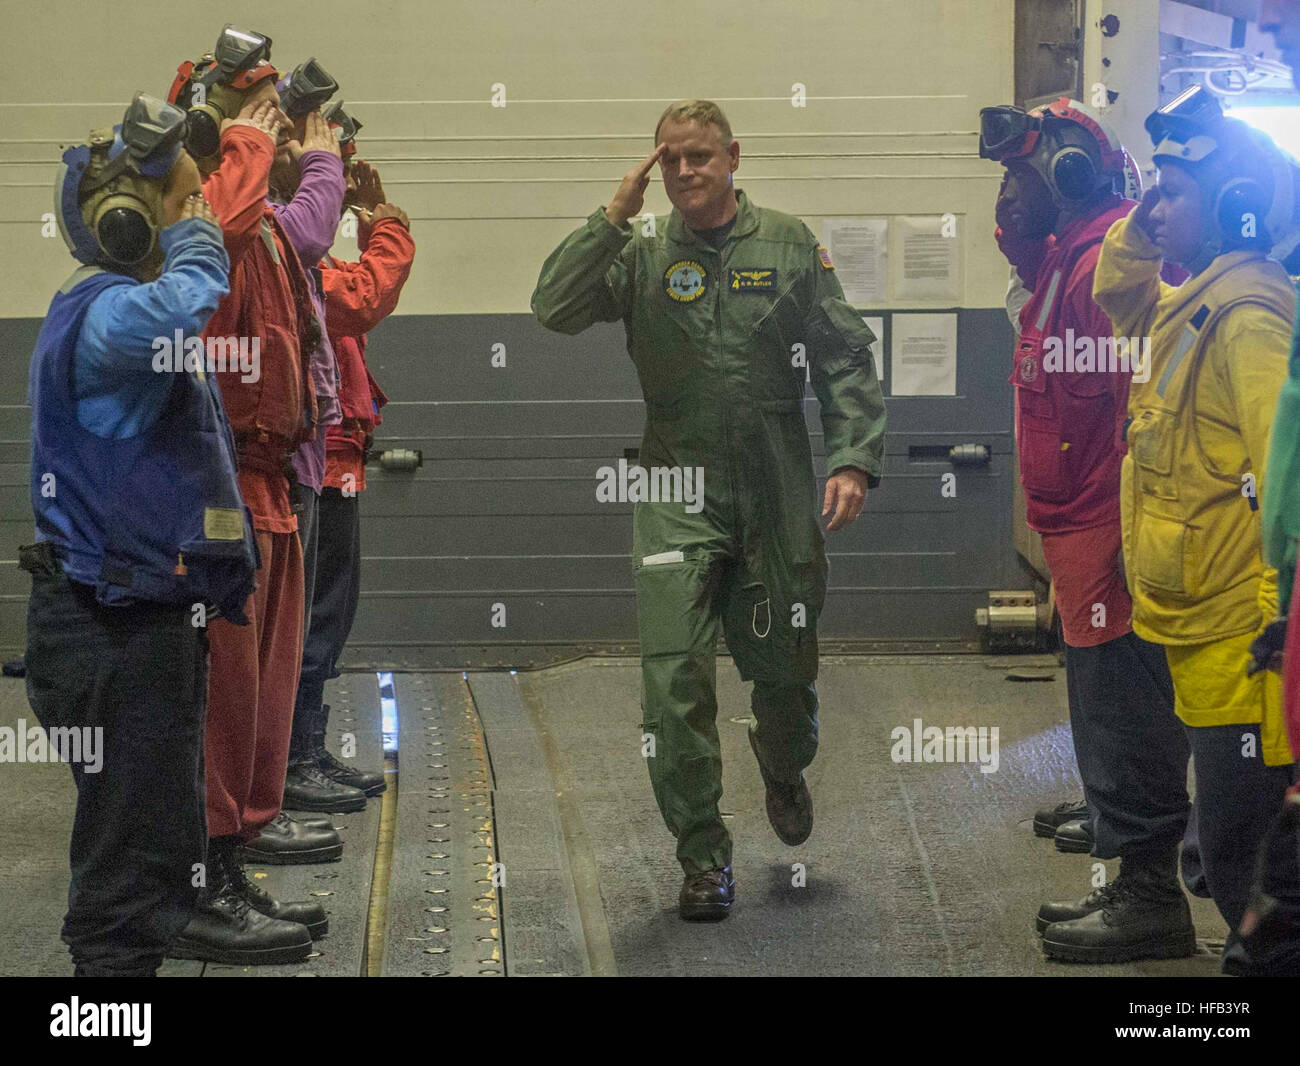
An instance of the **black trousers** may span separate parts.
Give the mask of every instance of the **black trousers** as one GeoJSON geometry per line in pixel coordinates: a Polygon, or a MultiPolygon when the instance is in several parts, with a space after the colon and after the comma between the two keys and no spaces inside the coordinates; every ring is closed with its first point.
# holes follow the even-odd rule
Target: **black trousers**
{"type": "Polygon", "coordinates": [[[1175,713],[1173,688],[1163,647],[1146,641],[1131,633],[1089,648],[1066,647],[1066,662],[1069,709],[1075,749],[1087,801],[1092,812],[1095,841],[1093,855],[1104,860],[1172,850],[1184,835],[1190,808],[1186,784],[1189,750],[1185,730],[1175,713]]]}
{"type": "Polygon", "coordinates": [[[303,662],[295,706],[290,761],[307,756],[316,744],[323,742],[326,725],[322,706],[324,686],[331,677],[337,676],[336,667],[350,633],[358,605],[360,580],[360,528],[358,495],[344,495],[340,489],[325,487],[320,495],[315,524],[314,579],[311,588],[311,606],[304,644],[303,662]]]}
{"type": "Polygon", "coordinates": [[[309,628],[314,596],[314,576],[318,552],[318,530],[319,494],[311,488],[293,480],[290,486],[291,506],[298,519],[298,533],[303,554],[304,570],[304,634],[309,628]]]}
{"type": "Polygon", "coordinates": [[[109,609],[96,602],[92,588],[71,582],[60,573],[34,576],[27,623],[27,694],[41,726],[102,728],[102,764],[96,773],[83,763],[70,764],[79,796],[70,846],[71,884],[62,934],[81,976],[146,976],[155,973],[168,947],[192,916],[206,840],[202,747],[207,701],[208,645],[206,628],[192,625],[190,608],[143,605],[109,609]]]}
{"type": "MultiPolygon", "coordinates": [[[[1196,791],[1194,809],[1182,855],[1182,876],[1190,893],[1211,898],[1230,929],[1229,946],[1237,940],[1237,931],[1247,904],[1261,840],[1281,809],[1285,791],[1293,783],[1295,764],[1267,767],[1260,755],[1259,725],[1228,725],[1205,727],[1184,727],[1192,749],[1196,791]],[[1246,734],[1254,737],[1253,756],[1244,756],[1246,734]]],[[[1295,864],[1277,869],[1270,890],[1281,898],[1300,901],[1295,864]]]]}

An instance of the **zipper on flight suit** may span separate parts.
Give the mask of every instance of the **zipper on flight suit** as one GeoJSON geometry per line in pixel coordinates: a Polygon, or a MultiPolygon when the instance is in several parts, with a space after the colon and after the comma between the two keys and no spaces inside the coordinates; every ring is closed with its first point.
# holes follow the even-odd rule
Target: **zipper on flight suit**
{"type": "Polygon", "coordinates": [[[729,232],[721,249],[715,249],[709,244],[709,251],[717,257],[718,263],[715,299],[715,329],[718,339],[717,359],[721,385],[721,407],[723,438],[727,443],[724,451],[728,481],[728,496],[730,511],[728,527],[734,531],[737,527],[739,513],[736,503],[736,488],[739,483],[732,466],[732,457],[734,450],[731,445],[732,428],[731,409],[727,400],[728,390],[726,385],[725,346],[723,334],[722,300],[725,290],[723,279],[727,259],[733,240],[729,232]]]}

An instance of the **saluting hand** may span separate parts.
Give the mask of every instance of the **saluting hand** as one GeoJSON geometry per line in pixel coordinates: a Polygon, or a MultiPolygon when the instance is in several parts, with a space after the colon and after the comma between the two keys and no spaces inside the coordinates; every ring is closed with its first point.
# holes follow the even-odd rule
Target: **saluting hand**
{"type": "Polygon", "coordinates": [[[315,150],[326,151],[337,157],[342,156],[337,137],[319,111],[319,109],[308,114],[305,118],[305,130],[301,145],[301,152],[315,150]]]}
{"type": "Polygon", "coordinates": [[[1009,171],[1004,173],[995,205],[995,225],[1005,233],[1009,233],[1013,230],[1010,214],[1010,200],[1006,194],[1010,176],[1009,171]]]}
{"type": "Polygon", "coordinates": [[[354,158],[351,168],[351,172],[356,182],[355,203],[368,211],[372,211],[379,205],[387,201],[378,170],[371,164],[359,158],[354,158]]]}
{"type": "Polygon", "coordinates": [[[1147,190],[1137,208],[1133,210],[1131,217],[1134,225],[1138,227],[1150,240],[1154,241],[1154,228],[1150,220],[1150,215],[1161,197],[1158,187],[1154,186],[1147,190]]]}
{"type": "Polygon", "coordinates": [[[651,168],[661,159],[666,145],[660,144],[640,165],[627,173],[624,177],[613,199],[605,210],[606,217],[613,224],[621,227],[630,218],[640,213],[643,204],[644,194],[649,185],[651,168]]]}
{"type": "Polygon", "coordinates": [[[189,195],[183,203],[180,214],[180,220],[197,217],[219,226],[219,221],[211,206],[206,200],[201,193],[197,192],[189,195]]]}
{"type": "Polygon", "coordinates": [[[260,130],[268,135],[274,142],[278,140],[279,129],[291,125],[286,115],[270,99],[263,99],[251,105],[245,105],[235,118],[223,120],[221,127],[222,133],[231,126],[246,125],[260,130]]]}

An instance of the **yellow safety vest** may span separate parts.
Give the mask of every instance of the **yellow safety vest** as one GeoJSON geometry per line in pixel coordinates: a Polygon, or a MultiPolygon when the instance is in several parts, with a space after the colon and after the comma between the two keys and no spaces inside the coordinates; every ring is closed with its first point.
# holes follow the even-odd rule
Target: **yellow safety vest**
{"type": "Polygon", "coordinates": [[[1133,599],[1133,627],[1140,637],[1165,644],[1186,645],[1203,643],[1255,631],[1263,622],[1258,602],[1259,581],[1275,576],[1263,563],[1256,476],[1239,434],[1218,434],[1210,447],[1198,430],[1197,395],[1201,369],[1219,323],[1230,310],[1253,303],[1289,322],[1295,308],[1295,293],[1283,268],[1253,252],[1235,252],[1220,257],[1202,274],[1176,291],[1185,297],[1150,323],[1152,362],[1149,380],[1131,386],[1121,487],[1124,551],[1133,599]]]}

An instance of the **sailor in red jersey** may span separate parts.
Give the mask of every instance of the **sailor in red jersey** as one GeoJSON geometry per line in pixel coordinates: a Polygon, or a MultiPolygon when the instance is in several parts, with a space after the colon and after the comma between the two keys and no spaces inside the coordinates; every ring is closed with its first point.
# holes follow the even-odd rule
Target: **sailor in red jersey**
{"type": "Polygon", "coordinates": [[[1046,955],[1064,960],[1106,962],[1194,953],[1195,929],[1178,879],[1178,845],[1188,822],[1187,741],[1174,713],[1172,684],[1162,648],[1139,638],[1130,627],[1130,601],[1121,568],[1120,453],[1130,381],[1143,372],[1143,344],[1138,337],[1116,350],[1110,321],[1092,299],[1093,278],[1102,240],[1110,226],[1133,208],[1141,183],[1130,157],[1100,118],[1078,102],[1063,98],[1029,113],[1010,107],[985,108],[981,115],[981,156],[1001,161],[1007,170],[998,202],[998,243],[1014,268],[1008,302],[1018,334],[1010,380],[1015,392],[1016,437],[1029,526],[1040,533],[1062,620],[1072,733],[1087,806],[1084,821],[1052,825],[1070,813],[1068,804],[1035,816],[1036,831],[1056,829],[1059,847],[1122,860],[1119,877],[1080,900],[1044,903],[1036,919],[1046,955]]]}
{"type": "Polygon", "coordinates": [[[361,254],[358,262],[345,262],[326,255],[318,266],[326,304],[326,325],[339,367],[342,423],[328,427],[324,484],[319,503],[318,552],[310,627],[305,642],[295,715],[309,724],[317,769],[341,785],[360,789],[369,797],[385,791],[383,772],[361,770],[337,759],[324,745],[330,707],[322,703],[325,682],[337,674],[336,665],[349,636],[358,603],[360,576],[360,536],[359,493],[365,489],[365,455],[387,399],[370,373],[365,360],[366,334],[394,310],[412,264],[415,249],[405,212],[386,201],[377,170],[357,157],[354,137],[360,125],[336,105],[325,112],[336,129],[344,158],[347,187],[343,209],[355,208],[359,219],[358,244],[361,254]]]}
{"type": "Polygon", "coordinates": [[[280,813],[303,628],[303,561],[284,468],[295,448],[313,434],[314,394],[305,357],[319,336],[304,270],[266,198],[277,145],[287,134],[287,119],[279,109],[268,38],[226,26],[212,54],[180,66],[168,99],[189,111],[188,146],[203,174],[203,193],[218,214],[231,264],[230,291],[209,321],[204,338],[229,338],[242,355],[214,372],[236,443],[239,489],[251,513],[261,560],[256,589],[244,609],[252,624],[240,627],[218,618],[210,624],[211,665],[205,742],[208,837],[206,884],[196,914],[173,948],[174,956],[232,963],[296,961],[310,954],[312,936],[324,934],[328,922],[319,903],[280,903],[248,882],[243,873],[241,849],[280,813]]]}

